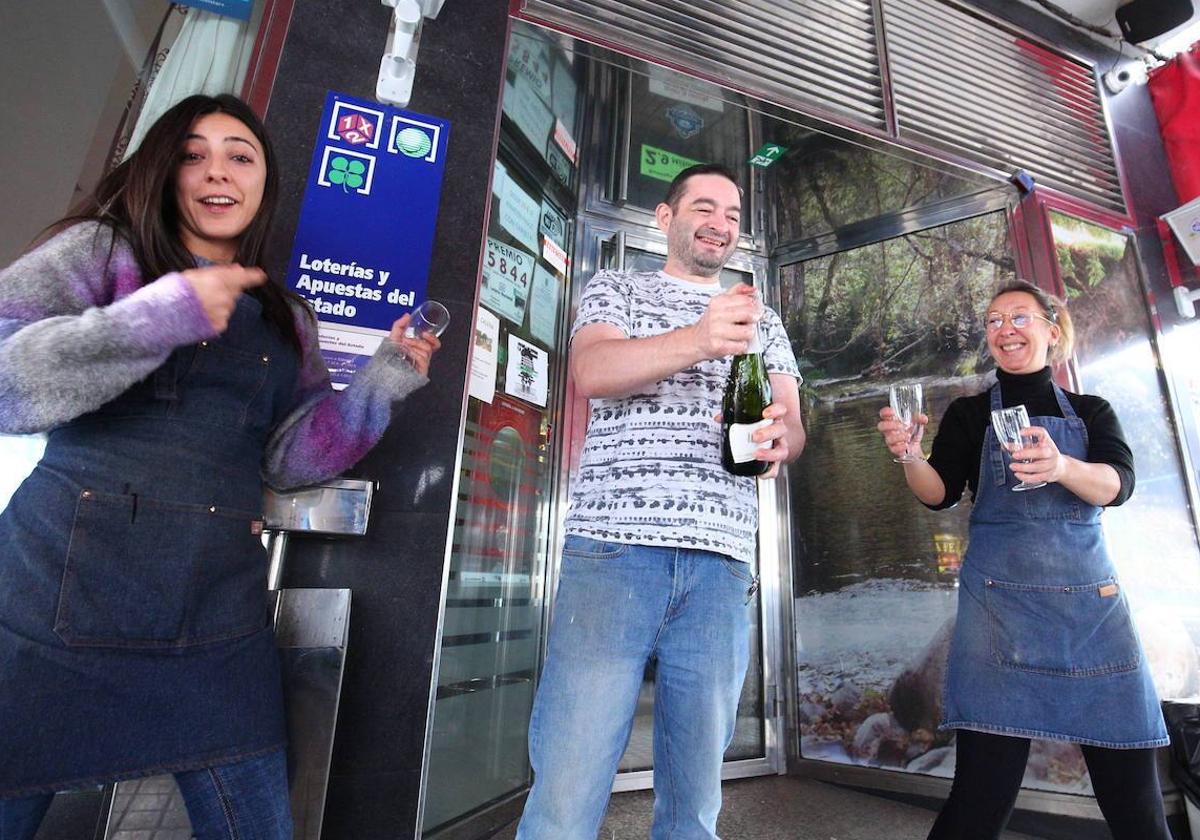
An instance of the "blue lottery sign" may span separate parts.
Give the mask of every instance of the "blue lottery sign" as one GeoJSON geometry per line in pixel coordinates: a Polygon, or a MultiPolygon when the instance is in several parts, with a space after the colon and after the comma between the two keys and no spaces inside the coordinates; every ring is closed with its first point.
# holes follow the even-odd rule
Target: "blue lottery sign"
{"type": "Polygon", "coordinates": [[[220,15],[242,20],[249,20],[253,5],[253,0],[175,0],[181,5],[188,6],[220,15]]]}
{"type": "Polygon", "coordinates": [[[285,281],[312,305],[318,317],[321,349],[336,388],[344,387],[368,360],[395,320],[425,300],[447,148],[449,123],[444,120],[329,91],[326,98],[285,281]]]}
{"type": "Polygon", "coordinates": [[[369,332],[389,330],[393,321],[425,299],[442,183],[449,128],[448,121],[329,91],[325,103],[286,276],[287,285],[310,302],[321,322],[369,332]]]}

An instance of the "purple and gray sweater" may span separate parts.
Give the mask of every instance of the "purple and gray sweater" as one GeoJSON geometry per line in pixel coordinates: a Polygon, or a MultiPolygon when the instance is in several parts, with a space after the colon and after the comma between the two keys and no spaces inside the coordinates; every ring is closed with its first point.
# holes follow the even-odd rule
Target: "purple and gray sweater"
{"type": "MultiPolygon", "coordinates": [[[[109,259],[112,232],[100,223],[88,222],[70,227],[0,272],[0,433],[21,434],[46,431],[106,404],[162,365],[174,349],[217,335],[185,277],[175,272],[144,284],[130,248],[119,240],[109,259]]],[[[323,481],[356,464],[381,437],[390,420],[392,404],[428,382],[387,339],[346,390],[335,392],[320,354],[314,321],[298,310],[296,320],[303,350],[291,411],[271,433],[261,471],[266,483],[281,489],[323,481]]]]}

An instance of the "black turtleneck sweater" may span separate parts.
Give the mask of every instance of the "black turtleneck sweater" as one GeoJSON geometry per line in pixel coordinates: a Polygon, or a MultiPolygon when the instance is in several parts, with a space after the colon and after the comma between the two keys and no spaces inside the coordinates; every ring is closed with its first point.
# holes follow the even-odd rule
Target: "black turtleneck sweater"
{"type": "MultiPolygon", "coordinates": [[[[965,487],[969,485],[973,500],[978,490],[980,457],[986,430],[990,425],[990,400],[989,391],[974,396],[958,398],[951,403],[941,421],[929,461],[941,477],[946,489],[946,498],[932,509],[945,509],[958,503],[965,487]]],[[[1132,494],[1135,482],[1133,455],[1124,438],[1117,416],[1107,401],[1099,397],[1065,392],[1068,402],[1087,427],[1088,447],[1086,462],[1110,464],[1120,476],[1121,489],[1109,506],[1121,505],[1132,494]]],[[[1063,416],[1053,393],[1050,367],[1032,374],[1010,374],[997,369],[1004,408],[1024,404],[1030,416],[1063,416]]]]}

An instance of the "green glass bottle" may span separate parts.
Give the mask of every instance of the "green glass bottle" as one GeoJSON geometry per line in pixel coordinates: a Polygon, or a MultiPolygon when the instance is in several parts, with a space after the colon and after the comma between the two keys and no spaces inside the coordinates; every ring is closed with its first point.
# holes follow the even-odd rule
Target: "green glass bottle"
{"type": "Polygon", "coordinates": [[[750,440],[750,435],[759,428],[769,425],[772,421],[763,419],[763,412],[772,401],[771,386],[763,357],[759,332],[757,326],[746,353],[734,356],[724,394],[722,410],[722,460],[724,468],[735,475],[751,477],[763,475],[771,469],[771,463],[753,458],[755,450],[763,446],[750,440]]]}

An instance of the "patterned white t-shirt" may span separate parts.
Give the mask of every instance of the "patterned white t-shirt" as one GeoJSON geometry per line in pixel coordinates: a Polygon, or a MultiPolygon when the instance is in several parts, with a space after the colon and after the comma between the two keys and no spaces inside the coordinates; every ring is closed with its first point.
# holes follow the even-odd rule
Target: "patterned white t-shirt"
{"type": "MultiPolygon", "coordinates": [[[[591,399],[587,434],[565,524],[566,533],[619,543],[702,549],[722,553],[739,561],[750,561],[755,553],[757,525],[756,479],[730,475],[721,464],[721,427],[712,418],[719,412],[732,358],[709,359],[621,399],[591,399]]],[[[571,334],[592,323],[611,324],[633,339],[653,336],[696,323],[720,287],[693,283],[660,272],[600,272],[586,285],[571,334]]],[[[768,308],[761,323],[764,355],[768,372],[800,377],[793,351],[779,316],[768,308]]]]}

